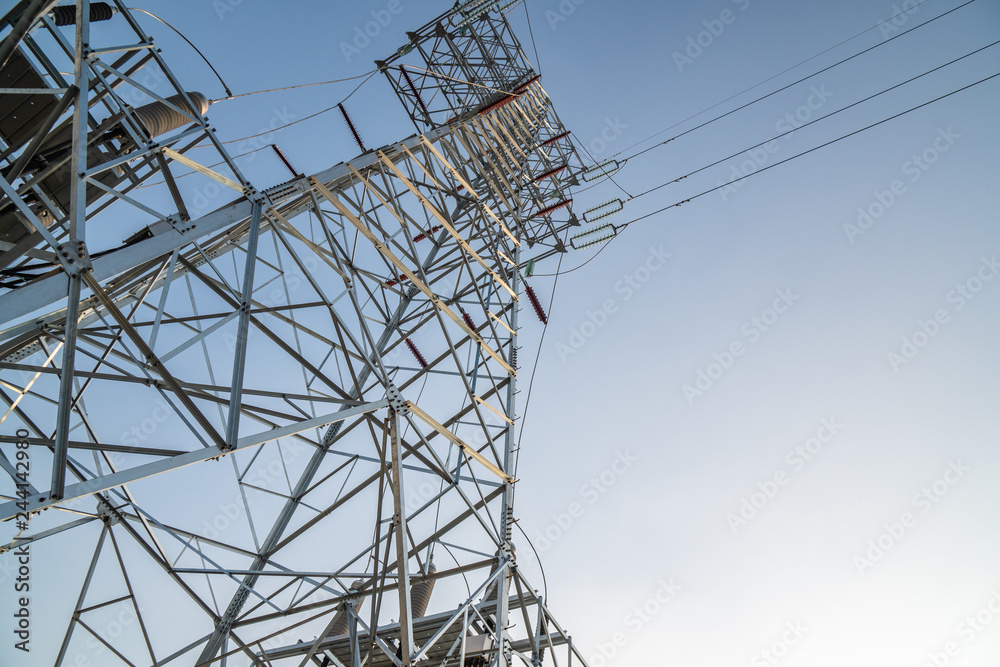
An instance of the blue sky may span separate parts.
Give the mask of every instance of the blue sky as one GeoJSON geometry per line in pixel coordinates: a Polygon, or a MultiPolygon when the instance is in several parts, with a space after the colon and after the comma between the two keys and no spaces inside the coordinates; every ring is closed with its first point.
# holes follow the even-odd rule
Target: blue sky
{"type": "MultiPolygon", "coordinates": [[[[996,84],[988,83],[749,179],[734,192],[714,193],[636,224],[588,266],[559,280],[557,301],[542,353],[527,432],[556,450],[562,471],[542,490],[521,489],[521,511],[538,506],[534,530],[555,535],[571,499],[587,510],[544,553],[553,603],[567,596],[579,640],[609,664],[637,663],[836,665],[922,664],[947,649],[949,664],[983,664],[1000,654],[998,630],[989,624],[971,638],[964,619],[987,605],[998,580],[990,564],[999,544],[988,527],[995,519],[997,353],[987,334],[997,321],[995,282],[964,303],[952,291],[970,281],[997,249],[994,178],[996,84]],[[581,495],[581,485],[607,468],[621,449],[638,459],[593,505],[581,495]],[[616,282],[638,274],[653,247],[673,255],[631,298],[615,289],[616,282]],[[617,310],[572,355],[555,349],[592,321],[608,298],[617,310]],[[922,342],[920,323],[937,332],[906,364],[888,357],[903,352],[903,337],[922,342]],[[671,577],[679,592],[647,621],[635,609],[656,610],[657,583],[671,577]],[[806,461],[797,450],[823,435],[824,419],[843,426],[806,461]],[[702,373],[729,362],[701,395],[683,393],[702,373]],[[946,475],[956,480],[936,502],[918,495],[946,475]],[[780,289],[799,297],[783,313],[768,314],[780,289]],[[881,540],[890,549],[869,567],[869,542],[881,540]],[[857,235],[859,208],[879,215],[857,235]],[[926,151],[936,161],[925,169],[912,160],[926,151]],[[971,469],[961,477],[947,468],[958,462],[971,469]],[[725,356],[735,342],[745,350],[739,357],[725,356]],[[752,318],[776,320],[763,332],[752,318]],[[925,324],[943,310],[946,324],[925,324]],[[740,514],[745,499],[762,505],[740,514]],[[913,526],[896,527],[908,511],[913,526]],[[801,624],[800,637],[785,624],[801,624]]],[[[894,15],[892,3],[752,3],[743,10],[731,3],[663,4],[653,12],[644,7],[588,1],[550,30],[542,3],[535,4],[535,35],[548,88],[566,121],[586,143],[609,117],[628,125],[609,154],[760,82],[894,15]],[[691,62],[674,58],[728,9],[735,18],[691,62]]],[[[616,180],[633,194],[769,138],[788,113],[805,120],[812,94],[816,118],[997,39],[997,7],[975,3],[914,33],[660,148],[627,165],[616,180]]],[[[996,72],[997,54],[991,50],[785,138],[760,164],[770,164],[996,72]]],[[[730,180],[750,156],[745,155],[627,205],[624,221],[730,180]]],[[[896,34],[878,28],[715,109],[719,114],[896,34]]],[[[904,30],[958,5],[928,2],[896,20],[904,30]]],[[[535,448],[524,459],[552,472],[553,460],[535,448]]],[[[678,126],[662,140],[712,117],[711,113],[678,126]]]]}
{"type": "MultiPolygon", "coordinates": [[[[558,281],[547,331],[525,311],[524,350],[539,356],[522,433],[516,513],[541,555],[550,607],[595,666],[636,664],[857,666],[922,665],[943,654],[953,665],[993,665],[1000,650],[1000,586],[998,403],[1000,285],[997,170],[999,81],[994,80],[630,226],[591,262],[596,248],[569,253],[558,281]]],[[[645,148],[955,8],[957,0],[767,3],[757,0],[661,3],[531,0],[510,17],[564,123],[597,160],[645,148]]],[[[448,8],[449,2],[388,1],[267,3],[262,0],[158,1],[142,3],[198,44],[235,93],[361,75],[405,41],[404,33],[448,8]],[[367,23],[382,18],[374,37],[360,39],[367,23]]],[[[632,195],[659,185],[1000,39],[1000,5],[978,0],[923,28],[629,161],[614,180],[632,195]]],[[[628,203],[610,222],[620,224],[812,148],[1000,71],[1000,45],[850,110],[628,203]]],[[[254,140],[245,138],[333,106],[356,85],[354,81],[218,102],[208,114],[234,155],[277,142],[299,172],[315,172],[359,153],[342,119],[333,111],[254,140]]],[[[377,75],[346,103],[368,148],[414,132],[387,83],[377,75]]],[[[140,16],[180,78],[213,99],[225,96],[219,83],[190,48],[149,17],[140,16]]],[[[288,173],[269,151],[258,151],[239,162],[261,188],[286,180],[288,173]]],[[[576,212],[624,194],[611,182],[577,194],[576,212]]],[[[548,305],[556,265],[550,259],[529,282],[548,305]]],[[[195,193],[206,211],[228,201],[228,194],[195,193]]],[[[529,548],[519,548],[520,566],[542,581],[529,548]]]]}

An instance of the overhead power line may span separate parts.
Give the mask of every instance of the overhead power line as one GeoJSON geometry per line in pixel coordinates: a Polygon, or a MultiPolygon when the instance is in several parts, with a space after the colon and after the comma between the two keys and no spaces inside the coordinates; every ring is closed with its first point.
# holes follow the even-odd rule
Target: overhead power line
{"type": "Polygon", "coordinates": [[[638,217],[617,227],[618,231],[635,223],[664,211],[677,207],[710,193],[728,186],[818,150],[903,116],[907,114],[966,90],[1000,76],[1000,72],[994,74],[908,109],[814,147],[790,157],[719,185],[677,202],[638,217]]]}
{"type": "MultiPolygon", "coordinates": [[[[614,226],[616,233],[611,242],[605,243],[595,254],[579,265],[570,269],[551,274],[536,273],[535,276],[544,277],[568,274],[583,268],[596,259],[616,239],[631,225],[673,208],[679,207],[694,200],[788,162],[826,147],[853,136],[901,117],[907,114],[974,87],[1000,76],[999,72],[915,106],[854,131],[848,133],[775,163],[761,168],[750,173],[723,183],[694,195],[633,219],[621,225],[614,226]]],[[[682,177],[667,182],[638,195],[637,197],[684,178],[682,177]]],[[[999,40],[956,60],[961,59],[1000,43],[999,40]]],[[[951,62],[924,73],[926,74],[951,64],[951,62]]],[[[730,156],[707,166],[712,166],[734,156],[730,156]]],[[[689,174],[697,173],[708,167],[703,167],[689,174]]],[[[894,87],[905,85],[909,80],[894,87]]],[[[866,100],[862,100],[850,106],[856,105],[866,100]]]]}
{"type": "Polygon", "coordinates": [[[837,114],[857,106],[928,75],[981,52],[1000,43],[1000,39],[973,51],[908,79],[820,117],[797,126],[789,130],[727,156],[689,172],[675,179],[657,185],[634,196],[629,200],[636,199],[710,168],[744,153],[791,134],[801,129],[830,118],[837,114]]]}
{"type": "MultiPolygon", "coordinates": [[[[966,2],[924,22],[889,38],[879,43],[845,58],[764,95],[701,123],[664,141],[630,155],[622,160],[624,162],[630,159],[637,157],[713,123],[807,80],[832,69],[881,47],[895,40],[911,33],[971,4],[977,0],[967,0],[966,2]]],[[[697,116],[703,111],[656,134],[661,134],[686,121],[697,116]]],[[[713,106],[717,106],[747,91],[743,91],[713,106]]],[[[616,157],[628,149],[627,148],[611,157],[616,157]]],[[[780,75],[780,73],[764,81],[768,81],[780,75]]],[[[762,84],[757,84],[746,90],[751,89],[762,84]]],[[[645,141],[658,135],[654,135],[642,141],[645,141]]]]}

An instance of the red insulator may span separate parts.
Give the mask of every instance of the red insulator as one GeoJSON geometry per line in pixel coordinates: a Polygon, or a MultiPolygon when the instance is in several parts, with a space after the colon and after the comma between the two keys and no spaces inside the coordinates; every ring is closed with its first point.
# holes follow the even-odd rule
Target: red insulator
{"type": "Polygon", "coordinates": [[[464,321],[470,330],[476,331],[476,327],[471,317],[468,312],[462,310],[462,317],[464,321]]]}
{"type": "Polygon", "coordinates": [[[406,338],[405,343],[421,367],[422,368],[427,368],[428,364],[427,362],[410,338],[406,338]]]}
{"type": "Polygon", "coordinates": [[[542,75],[536,75],[530,79],[520,86],[514,92],[519,95],[524,93],[530,85],[534,83],[540,79],[542,75]]]}
{"type": "Polygon", "coordinates": [[[366,152],[366,149],[352,121],[342,103],[337,104],[353,136],[360,148],[362,152],[366,152]]]}
{"type": "Polygon", "coordinates": [[[509,93],[503,98],[497,101],[487,105],[480,109],[477,113],[481,115],[506,105],[512,102],[518,98],[517,94],[509,93]]]}
{"type": "Polygon", "coordinates": [[[531,287],[525,284],[525,289],[529,300],[539,319],[543,324],[547,324],[547,316],[534,291],[531,287]]]}
{"type": "Polygon", "coordinates": [[[538,217],[550,214],[551,213],[570,204],[573,200],[570,198],[544,208],[535,213],[532,217],[538,217]]]}
{"type": "Polygon", "coordinates": [[[297,178],[300,174],[295,170],[281,149],[277,145],[272,143],[270,145],[278,157],[281,161],[288,169],[292,174],[293,178],[297,178]]]}
{"type": "Polygon", "coordinates": [[[384,285],[388,287],[394,286],[400,283],[408,281],[409,277],[404,274],[401,274],[394,279],[390,279],[384,282],[384,285]]]}
{"type": "Polygon", "coordinates": [[[542,146],[547,146],[560,140],[570,135],[570,131],[567,131],[545,141],[540,144],[542,146]]]}
{"type": "Polygon", "coordinates": [[[542,173],[534,179],[537,182],[553,176],[566,169],[566,165],[563,165],[542,173]]]}
{"type": "Polygon", "coordinates": [[[425,115],[429,115],[426,107],[418,91],[404,67],[400,66],[400,70],[412,93],[425,115]]]}
{"type": "Polygon", "coordinates": [[[425,239],[428,235],[436,232],[440,230],[442,226],[434,226],[426,233],[422,233],[418,235],[414,238],[414,242],[418,242],[425,239]]]}

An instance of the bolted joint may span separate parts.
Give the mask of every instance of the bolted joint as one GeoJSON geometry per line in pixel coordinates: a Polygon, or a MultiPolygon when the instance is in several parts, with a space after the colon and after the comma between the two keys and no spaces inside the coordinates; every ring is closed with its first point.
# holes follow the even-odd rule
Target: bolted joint
{"type": "Polygon", "coordinates": [[[249,202],[261,204],[263,208],[269,208],[272,204],[267,191],[262,191],[258,190],[251,185],[247,185],[244,190],[244,195],[249,202]]]}
{"type": "Polygon", "coordinates": [[[61,260],[68,275],[75,277],[83,272],[92,270],[92,265],[90,256],[85,244],[82,240],[77,240],[59,244],[56,249],[57,253],[61,260]]]}
{"type": "Polygon", "coordinates": [[[108,526],[114,526],[121,522],[121,515],[116,511],[114,511],[102,503],[99,507],[97,513],[101,520],[108,526]]]}
{"type": "Polygon", "coordinates": [[[393,411],[401,415],[408,414],[407,401],[403,398],[398,389],[394,385],[389,384],[386,393],[386,397],[389,401],[390,407],[393,411]]]}

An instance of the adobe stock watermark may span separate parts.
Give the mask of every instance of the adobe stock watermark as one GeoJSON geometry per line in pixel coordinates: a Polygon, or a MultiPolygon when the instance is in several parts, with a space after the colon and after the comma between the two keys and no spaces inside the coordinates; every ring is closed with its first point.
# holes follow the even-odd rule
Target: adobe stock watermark
{"type": "MultiPolygon", "coordinates": [[[[723,203],[748,182],[747,176],[763,168],[780,149],[782,140],[788,136],[774,139],[746,152],[746,156],[742,161],[732,164],[728,182],[718,181],[717,186],[725,186],[718,190],[723,203]]],[[[834,94],[823,84],[810,86],[809,93],[802,104],[778,119],[774,125],[775,131],[780,135],[791,132],[813,120],[814,116],[834,94]]]]}
{"type": "MultiPolygon", "coordinates": [[[[854,245],[856,240],[874,226],[886,213],[907,191],[907,183],[902,179],[894,179],[885,190],[873,190],[873,200],[867,206],[858,206],[855,224],[844,223],[843,228],[849,242],[854,245]]],[[[962,137],[949,126],[945,128],[937,128],[937,135],[928,147],[914,154],[901,165],[902,174],[911,184],[916,182],[962,137]]]]}
{"type": "Polygon", "coordinates": [[[875,538],[867,542],[865,551],[861,554],[854,556],[853,561],[859,575],[864,576],[865,572],[878,562],[910,531],[916,526],[919,516],[927,514],[948,494],[952,487],[959,483],[971,469],[958,460],[948,462],[948,466],[940,477],[930,484],[924,487],[910,499],[913,510],[918,510],[919,514],[909,510],[902,512],[897,520],[883,524],[884,531],[875,538]]]}
{"type": "Polygon", "coordinates": [[[16,610],[13,614],[14,624],[14,648],[26,653],[30,653],[31,629],[31,561],[29,537],[22,532],[28,529],[30,518],[27,506],[27,499],[30,494],[31,452],[27,438],[31,432],[24,428],[16,430],[15,479],[16,495],[18,499],[15,504],[18,511],[15,518],[15,523],[20,535],[21,542],[11,552],[10,558],[16,561],[17,567],[13,588],[16,610]]]}
{"type": "MultiPolygon", "coordinates": [[[[158,431],[161,426],[171,420],[177,414],[166,399],[161,395],[156,398],[155,407],[148,412],[146,416],[132,423],[129,428],[120,434],[119,439],[122,444],[132,447],[141,448],[158,431]]],[[[134,461],[133,455],[126,452],[116,451],[104,455],[109,463],[109,470],[118,471],[126,468],[129,461],[134,461]]],[[[94,497],[89,495],[81,495],[59,505],[68,508],[79,508],[94,502],[94,497]]]]}
{"type": "MultiPolygon", "coordinates": [[[[138,447],[157,431],[161,425],[169,420],[175,413],[172,407],[161,395],[156,401],[156,407],[151,410],[148,416],[131,425],[129,429],[121,434],[120,439],[123,444],[131,446],[138,447]]],[[[112,461],[116,458],[113,454],[112,461]]]]}
{"type": "MultiPolygon", "coordinates": [[[[254,289],[255,297],[264,307],[271,308],[291,304],[291,300],[286,298],[298,291],[300,287],[308,282],[308,278],[304,275],[298,263],[294,262],[290,268],[283,271],[282,275],[284,279],[283,283],[274,286],[265,294],[260,296],[256,294],[263,287],[254,289]]],[[[302,259],[302,264],[311,276],[315,275],[316,271],[320,266],[320,262],[314,255],[308,255],[302,259]]]]}
{"type": "Polygon", "coordinates": [[[755,316],[743,324],[740,330],[743,337],[734,339],[722,351],[713,354],[713,360],[703,369],[698,367],[694,384],[684,384],[681,389],[689,405],[694,405],[695,399],[702,396],[732,368],[737,358],[746,353],[749,345],[755,343],[799,300],[800,296],[792,293],[791,287],[774,292],[777,296],[770,307],[764,309],[759,316],[755,316]]]}
{"type": "Polygon", "coordinates": [[[371,40],[377,38],[381,33],[392,21],[393,17],[403,12],[404,8],[402,0],[389,0],[384,9],[370,10],[371,20],[366,22],[362,25],[355,25],[351,42],[341,41],[339,47],[347,63],[351,62],[354,57],[358,55],[371,44],[371,40]]]}
{"type": "MultiPolygon", "coordinates": [[[[408,516],[424,507],[427,503],[437,497],[442,490],[451,488],[450,484],[444,483],[440,477],[432,473],[431,476],[424,476],[419,483],[415,480],[407,481],[403,501],[403,506],[408,516]]],[[[485,429],[481,428],[474,428],[471,435],[465,437],[466,442],[477,450],[485,446],[489,438],[485,429]]],[[[482,418],[488,427],[506,427],[506,423],[489,410],[482,410],[482,418]]],[[[399,352],[400,348],[398,347],[393,349],[393,353],[399,352]]],[[[449,465],[454,465],[449,461],[449,465]]]]}
{"type": "Polygon", "coordinates": [[[557,12],[550,9],[545,12],[546,19],[549,24],[552,31],[554,31],[558,28],[559,24],[564,22],[577,11],[577,7],[583,4],[587,0],[561,0],[557,6],[557,12]]]}
{"type": "MultiPolygon", "coordinates": [[[[163,395],[158,395],[155,401],[155,406],[143,417],[136,420],[125,430],[120,434],[119,439],[123,445],[138,448],[142,448],[162,426],[176,416],[176,412],[163,395]]],[[[100,466],[104,467],[106,456],[109,470],[118,471],[128,468],[128,462],[135,462],[134,455],[127,452],[117,451],[103,454],[100,466]]],[[[96,501],[93,495],[80,495],[72,499],[59,504],[62,508],[77,509],[91,505],[96,501]]]]}
{"type": "Polygon", "coordinates": [[[814,436],[807,439],[804,443],[789,450],[784,459],[789,469],[777,469],[770,477],[757,483],[757,490],[747,496],[741,497],[739,506],[735,512],[728,513],[725,518],[733,533],[737,534],[740,528],[746,527],[795,475],[803,470],[808,462],[812,461],[823,449],[825,445],[830,443],[844,427],[835,417],[823,418],[814,436]]]}
{"type": "Polygon", "coordinates": [[[213,0],[212,5],[220,21],[224,21],[227,14],[235,11],[237,7],[241,5],[245,0],[213,0]]]}
{"type": "Polygon", "coordinates": [[[876,24],[879,28],[881,36],[884,40],[899,32],[902,27],[906,25],[910,18],[919,8],[922,3],[918,0],[905,0],[901,3],[892,5],[892,14],[889,19],[884,20],[876,24]]]}
{"type": "MultiPolygon", "coordinates": [[[[254,307],[272,308],[280,310],[282,306],[293,305],[292,295],[305,285],[311,284],[296,261],[278,277],[253,289],[253,300],[259,304],[254,307]],[[285,282],[276,282],[283,277],[285,282]]],[[[302,264],[313,279],[316,280],[316,271],[320,266],[320,262],[314,255],[307,255],[302,260],[302,264]]],[[[231,329],[227,328],[222,334],[223,343],[230,352],[235,352],[239,338],[233,334],[231,329]]],[[[250,329],[248,336],[254,331],[250,329]]]]}
{"type": "Polygon", "coordinates": [[[585,502],[574,501],[568,504],[564,512],[555,512],[551,514],[552,521],[543,529],[535,532],[535,546],[540,553],[546,551],[578,522],[585,513],[587,505],[592,505],[605,495],[638,460],[629,450],[617,451],[609,466],[580,486],[579,495],[585,502]]]}
{"type": "Polygon", "coordinates": [[[951,322],[951,315],[962,309],[981,292],[986,283],[990,282],[1000,271],[1000,265],[995,254],[989,258],[983,256],[979,267],[968,279],[955,285],[946,295],[946,303],[953,305],[951,314],[947,308],[938,308],[931,318],[917,320],[918,328],[911,335],[903,336],[898,352],[894,350],[887,353],[887,360],[894,373],[898,373],[901,366],[908,364],[940,333],[942,327],[951,322]]]}
{"type": "Polygon", "coordinates": [[[591,156],[598,156],[604,153],[608,149],[609,145],[617,141],[630,125],[620,122],[620,116],[615,116],[614,119],[605,118],[604,125],[598,136],[593,139],[589,142],[588,147],[591,156]]]}
{"type": "Polygon", "coordinates": [[[597,642],[597,652],[591,655],[588,662],[591,667],[606,667],[625,646],[637,635],[649,625],[652,621],[677,595],[681,587],[671,578],[662,578],[657,581],[658,586],[654,593],[640,604],[636,605],[624,617],[622,621],[627,631],[619,630],[613,633],[607,642],[597,642]]]}
{"type": "Polygon", "coordinates": [[[652,275],[661,269],[672,255],[664,251],[662,246],[655,248],[650,245],[645,261],[632,271],[624,275],[614,286],[615,297],[604,300],[598,309],[586,311],[584,320],[577,325],[570,327],[567,340],[556,342],[555,349],[561,361],[565,363],[568,358],[576,354],[608,322],[609,318],[619,312],[620,304],[629,301],[651,279],[652,275]]]}
{"type": "Polygon", "coordinates": [[[678,72],[682,73],[685,67],[693,64],[699,58],[714,44],[725,31],[726,27],[736,22],[740,12],[744,11],[751,6],[751,0],[731,0],[736,5],[738,13],[728,8],[721,11],[717,18],[706,19],[702,21],[703,30],[694,35],[689,35],[686,40],[686,46],[680,51],[674,51],[671,56],[678,72]]]}
{"type": "Polygon", "coordinates": [[[791,648],[798,644],[808,630],[798,621],[788,621],[780,638],[771,643],[768,647],[755,654],[750,661],[751,667],[771,667],[775,665],[788,655],[791,648]]]}
{"type": "Polygon", "coordinates": [[[920,667],[947,667],[953,659],[959,656],[967,645],[971,644],[994,620],[1000,613],[1000,590],[995,588],[990,591],[991,596],[980,609],[966,618],[956,626],[955,631],[959,638],[946,641],[940,650],[926,652],[927,659],[920,667]]]}
{"type": "MultiPolygon", "coordinates": [[[[105,624],[104,630],[98,633],[100,637],[110,645],[114,646],[121,643],[120,638],[127,633],[134,632],[133,626],[138,626],[139,618],[132,603],[127,605],[105,624]]],[[[108,652],[107,646],[93,634],[87,633],[85,643],[87,651],[78,651],[71,662],[67,661],[63,663],[75,667],[91,667],[105,664],[109,661],[116,661],[117,659],[105,654],[108,652]]],[[[144,608],[139,606],[140,613],[145,612],[144,608]]]]}
{"type": "Polygon", "coordinates": [[[267,493],[261,489],[273,490],[276,484],[286,480],[286,467],[311,448],[294,438],[286,438],[281,455],[272,458],[265,467],[262,463],[254,464],[252,471],[248,472],[240,482],[247,487],[245,494],[245,507],[243,494],[237,491],[229,501],[217,504],[217,511],[211,519],[202,519],[202,537],[212,540],[217,540],[231,528],[245,513],[245,508],[250,508],[256,495],[267,493]]]}
{"type": "MultiPolygon", "coordinates": [[[[273,107],[271,117],[266,126],[261,127],[256,136],[248,138],[238,143],[235,153],[242,156],[234,160],[237,167],[242,169],[257,157],[257,151],[274,143],[277,135],[287,125],[297,119],[296,115],[289,112],[286,105],[281,108],[273,107]]],[[[196,217],[207,210],[213,201],[221,194],[226,193],[234,198],[239,195],[236,191],[220,184],[213,179],[208,179],[205,183],[193,189],[190,196],[192,217],[196,217]]]]}
{"type": "MultiPolygon", "coordinates": [[[[166,75],[157,67],[149,67],[142,70],[141,76],[136,75],[135,79],[140,85],[149,90],[154,91],[167,79],[166,75]]],[[[118,94],[130,105],[135,106],[149,101],[149,97],[146,92],[138,88],[133,87],[124,93],[119,89],[118,94]]]]}

